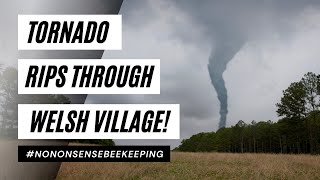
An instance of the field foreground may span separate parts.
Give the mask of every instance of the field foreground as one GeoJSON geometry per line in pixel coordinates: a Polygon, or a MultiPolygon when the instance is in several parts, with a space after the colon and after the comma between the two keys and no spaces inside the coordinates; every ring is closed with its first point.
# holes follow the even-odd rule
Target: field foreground
{"type": "Polygon", "coordinates": [[[171,163],[106,163],[62,163],[57,179],[320,179],[320,156],[302,155],[290,155],[268,154],[246,154],[212,153],[191,153],[173,152],[171,155],[171,163]]]}

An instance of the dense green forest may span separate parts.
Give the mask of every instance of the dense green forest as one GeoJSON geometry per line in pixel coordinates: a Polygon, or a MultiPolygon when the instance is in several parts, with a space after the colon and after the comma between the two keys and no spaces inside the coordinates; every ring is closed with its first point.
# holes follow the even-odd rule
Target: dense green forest
{"type": "Polygon", "coordinates": [[[232,152],[243,153],[247,152],[268,153],[303,153],[320,154],[320,113],[319,109],[320,105],[320,76],[310,72],[305,74],[301,80],[297,82],[293,82],[287,89],[283,91],[283,95],[280,100],[276,105],[277,109],[277,113],[280,119],[276,122],[269,120],[256,122],[255,120],[248,124],[241,120],[233,126],[219,129],[215,132],[200,133],[182,141],[180,146],[179,146],[174,150],[181,151],[189,151],[194,152],[198,151],[205,152],[213,151],[222,152],[232,152]]]}

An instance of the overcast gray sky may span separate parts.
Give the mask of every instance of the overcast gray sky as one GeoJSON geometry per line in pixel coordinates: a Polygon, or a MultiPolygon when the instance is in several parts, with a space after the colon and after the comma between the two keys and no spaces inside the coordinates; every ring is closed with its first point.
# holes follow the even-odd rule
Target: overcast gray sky
{"type": "MultiPolygon", "coordinates": [[[[227,120],[227,126],[233,125],[240,120],[247,122],[265,120],[277,120],[275,103],[279,101],[283,90],[292,82],[300,79],[304,73],[311,71],[320,74],[320,50],[319,46],[320,34],[320,13],[319,0],[202,0],[163,0],[159,1],[145,0],[126,0],[122,5],[120,12],[123,16],[123,51],[108,51],[104,52],[104,58],[161,58],[161,95],[90,95],[85,103],[177,103],[181,105],[181,139],[187,138],[196,133],[217,130],[219,118],[219,104],[216,93],[212,85],[207,68],[208,60],[211,49],[219,44],[215,39],[230,33],[235,37],[248,39],[243,47],[229,63],[224,75],[228,92],[229,113],[227,120]]],[[[14,4],[5,8],[0,19],[3,25],[0,31],[0,38],[6,40],[0,42],[0,51],[1,63],[16,65],[17,54],[16,43],[16,14],[32,11],[34,4],[29,2],[22,7],[24,11],[18,12],[14,4]],[[13,16],[7,16],[9,12],[13,16]],[[13,31],[11,27],[15,27],[13,31]]],[[[142,140],[138,141],[126,140],[116,140],[116,144],[169,144],[175,146],[179,144],[182,140],[142,140]]],[[[7,4],[1,1],[0,5],[7,4]]]]}
{"type": "Polygon", "coordinates": [[[229,96],[229,112],[227,120],[227,126],[233,125],[240,120],[247,122],[265,120],[277,120],[275,103],[279,101],[283,90],[292,82],[300,79],[304,73],[311,71],[320,74],[320,50],[319,46],[320,34],[320,8],[315,2],[311,1],[286,0],[279,3],[275,1],[259,1],[250,0],[238,1],[170,1],[130,0],[123,3],[120,12],[123,16],[123,51],[105,51],[103,58],[161,58],[161,95],[92,95],[88,96],[86,103],[177,103],[181,105],[181,140],[116,140],[116,144],[169,144],[176,147],[182,139],[187,138],[196,133],[217,130],[219,118],[219,104],[216,93],[211,83],[207,67],[209,54],[212,47],[216,45],[214,40],[216,36],[223,36],[223,32],[232,30],[237,36],[242,36],[248,39],[244,46],[229,63],[224,75],[229,96]]]}

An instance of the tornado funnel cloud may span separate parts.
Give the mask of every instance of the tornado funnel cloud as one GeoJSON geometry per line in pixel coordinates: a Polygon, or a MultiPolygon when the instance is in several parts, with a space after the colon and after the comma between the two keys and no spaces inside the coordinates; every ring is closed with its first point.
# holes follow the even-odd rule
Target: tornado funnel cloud
{"type": "Polygon", "coordinates": [[[219,128],[224,128],[226,125],[227,116],[228,112],[228,97],[227,90],[225,85],[225,81],[223,78],[223,74],[225,71],[227,67],[228,62],[233,59],[233,58],[241,48],[243,46],[244,42],[243,40],[235,39],[229,39],[231,38],[224,39],[222,38],[215,42],[215,48],[212,49],[209,59],[208,69],[210,76],[212,84],[216,91],[218,99],[220,103],[220,112],[219,110],[220,115],[219,128]]]}

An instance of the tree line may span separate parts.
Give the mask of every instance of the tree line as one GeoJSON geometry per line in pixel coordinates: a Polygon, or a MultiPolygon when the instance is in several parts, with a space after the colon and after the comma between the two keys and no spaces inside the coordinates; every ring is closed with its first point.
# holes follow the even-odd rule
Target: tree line
{"type": "MultiPolygon", "coordinates": [[[[12,67],[8,67],[0,70],[0,76],[0,138],[7,138],[16,139],[17,137],[18,110],[18,104],[70,104],[71,102],[68,97],[62,95],[48,94],[44,94],[24,95],[18,94],[18,73],[16,69],[12,67]]],[[[97,139],[99,140],[69,140],[69,141],[78,143],[95,144],[99,144],[104,145],[113,146],[114,144],[113,140],[107,139],[101,139],[103,140],[97,139]]]]}
{"type": "Polygon", "coordinates": [[[248,153],[301,153],[320,154],[320,75],[310,72],[309,72],[304,75],[300,81],[291,83],[289,87],[283,91],[283,95],[278,103],[276,103],[277,113],[280,119],[276,122],[270,121],[272,120],[247,123],[241,120],[236,124],[230,127],[220,129],[215,132],[200,133],[192,136],[188,139],[184,139],[181,143],[175,150],[180,151],[188,151],[195,152],[199,151],[206,152],[212,151],[223,152],[248,153]]]}
{"type": "Polygon", "coordinates": [[[1,136],[16,138],[17,136],[18,111],[18,104],[59,104],[69,104],[70,100],[66,97],[62,95],[45,94],[37,95],[19,95],[18,92],[18,76],[17,78],[18,73],[16,69],[11,67],[6,67],[0,74],[0,130],[1,136]]]}

